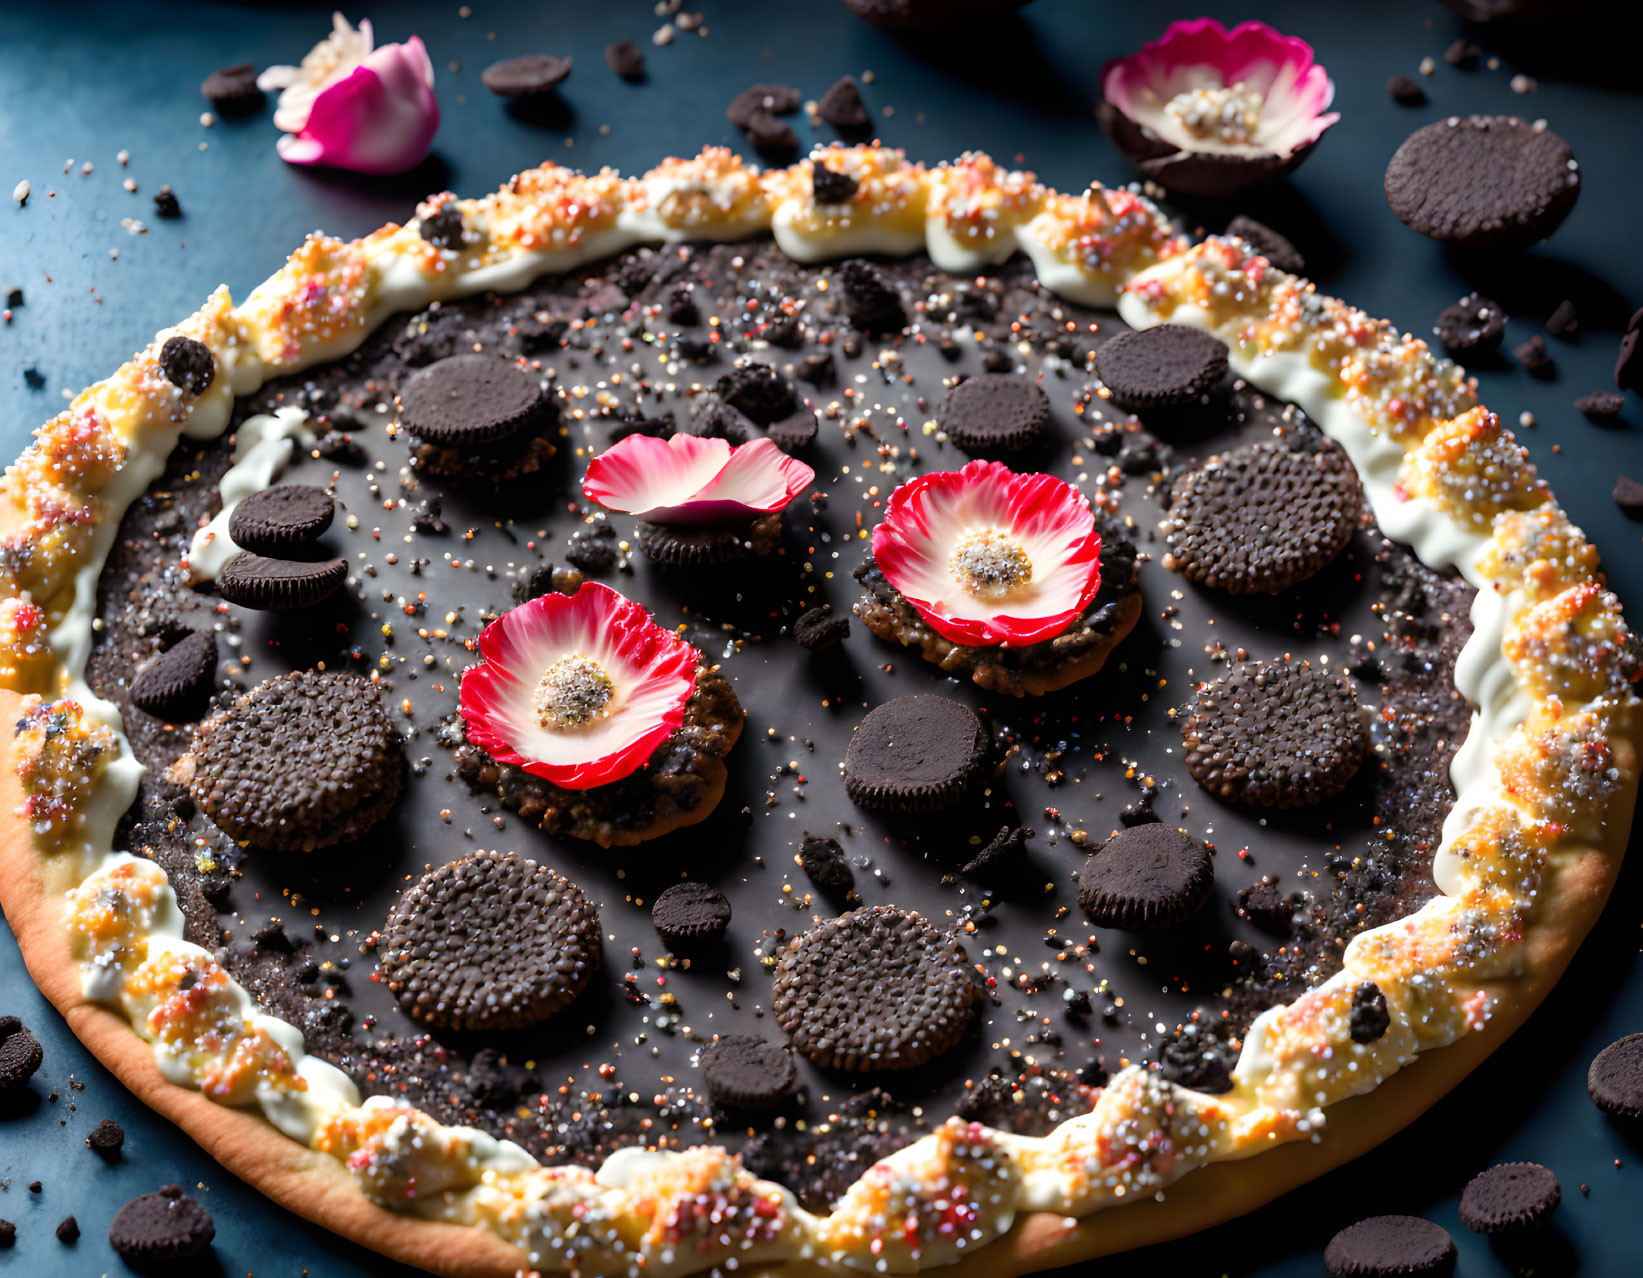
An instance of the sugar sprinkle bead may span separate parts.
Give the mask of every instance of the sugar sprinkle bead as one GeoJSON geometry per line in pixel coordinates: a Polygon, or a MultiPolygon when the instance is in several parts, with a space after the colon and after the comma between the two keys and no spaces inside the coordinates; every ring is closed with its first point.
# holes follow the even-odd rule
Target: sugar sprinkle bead
{"type": "Polygon", "coordinates": [[[404,767],[404,744],[382,707],[376,688],[356,675],[332,672],[298,671],[266,680],[201,725],[180,768],[191,795],[204,814],[233,838],[270,850],[311,850],[356,839],[385,816],[399,795],[404,767]]]}
{"type": "Polygon", "coordinates": [[[713,1103],[725,1108],[753,1111],[766,1110],[779,1104],[798,1090],[798,1073],[792,1054],[785,1046],[759,1037],[744,1035],[725,1035],[716,1039],[701,1051],[700,1066],[706,1091],[713,1103]]]}
{"type": "Polygon", "coordinates": [[[154,1272],[156,1268],[202,1255],[210,1245],[215,1235],[214,1224],[210,1215],[197,1201],[183,1193],[180,1186],[168,1185],[155,1192],[140,1196],[125,1204],[114,1217],[108,1236],[111,1247],[132,1267],[140,1272],[154,1272]]]}
{"type": "Polygon", "coordinates": [[[1133,411],[1180,407],[1197,401],[1218,388],[1228,375],[1228,350],[1224,342],[1210,334],[1182,325],[1162,324],[1144,330],[1122,333],[1096,350],[1096,370],[1117,405],[1133,411]]]}
{"type": "Polygon", "coordinates": [[[1313,452],[1296,439],[1268,439],[1217,455],[1173,481],[1168,517],[1163,524],[1167,549],[1163,566],[1197,584],[1237,595],[1279,594],[1313,577],[1336,559],[1349,543],[1362,518],[1363,494],[1356,471],[1342,447],[1326,439],[1313,452]]]}
{"type": "Polygon", "coordinates": [[[789,115],[798,110],[803,98],[798,89],[783,84],[757,83],[738,93],[726,109],[726,117],[733,125],[744,129],[748,128],[757,114],[763,112],[773,116],[789,115]]]}
{"type": "Polygon", "coordinates": [[[190,395],[197,395],[205,391],[214,381],[216,369],[215,357],[209,347],[194,339],[175,334],[163,343],[160,354],[160,368],[167,381],[190,395]]]}
{"type": "Polygon", "coordinates": [[[637,44],[632,39],[624,39],[607,44],[604,54],[607,65],[619,78],[636,83],[644,78],[645,68],[645,57],[637,44]]]}
{"type": "Polygon", "coordinates": [[[983,995],[964,948],[921,914],[888,904],[856,910],[825,922],[792,941],[776,962],[772,1014],[798,1050],[822,1067],[867,1072],[911,1069],[935,1059],[956,1045],[972,1023],[983,995]]]}
{"type": "Polygon", "coordinates": [[[1079,873],[1077,903],[1091,921],[1100,926],[1137,930],[1150,930],[1175,926],[1187,920],[1203,906],[1213,888],[1214,868],[1208,846],[1183,831],[1159,822],[1122,829],[1088,859],[1079,873]]]}
{"type": "Polygon", "coordinates": [[[938,423],[951,442],[966,453],[983,454],[1020,451],[1040,441],[1051,418],[1049,398],[1037,382],[1015,374],[981,373],[966,378],[947,392],[936,413],[938,423]]]}
{"type": "Polygon", "coordinates": [[[296,561],[268,557],[241,550],[230,558],[218,574],[217,583],[218,594],[226,601],[256,611],[289,611],[311,607],[327,599],[342,587],[347,577],[348,561],[341,557],[311,561],[296,561]]]}
{"type": "Polygon", "coordinates": [[[491,64],[481,72],[481,82],[487,90],[501,98],[528,99],[549,94],[570,75],[573,65],[572,57],[546,54],[529,54],[491,64]]]}
{"type": "Polygon", "coordinates": [[[818,117],[846,135],[851,135],[870,127],[871,116],[862,99],[859,85],[853,77],[844,76],[834,83],[819,100],[816,111],[818,117]]]}
{"type": "Polygon", "coordinates": [[[1504,336],[1508,315],[1498,302],[1472,292],[1440,313],[1434,330],[1445,350],[1453,355],[1467,355],[1486,354],[1498,349],[1504,336]]]}
{"type": "Polygon", "coordinates": [[[536,1025],[572,1003],[601,965],[599,913],[579,887],[548,867],[511,853],[479,851],[428,872],[404,894],[383,925],[378,953],[382,977],[408,1014],[437,1028],[490,1031],[536,1025]]]}
{"type": "Polygon", "coordinates": [[[1275,268],[1290,274],[1301,275],[1305,270],[1304,257],[1292,242],[1271,227],[1247,215],[1239,214],[1228,223],[1226,234],[1243,239],[1275,268]]]}
{"type": "Polygon", "coordinates": [[[1202,686],[1181,724],[1187,769],[1207,791],[1227,801],[1259,807],[1289,808],[1312,805],[1341,791],[1357,773],[1368,747],[1368,735],[1356,690],[1350,679],[1287,656],[1274,660],[1245,662],[1215,681],[1202,686]]]}
{"type": "Polygon", "coordinates": [[[1337,1232],[1325,1249],[1324,1261],[1327,1272],[1335,1278],[1441,1278],[1454,1272],[1458,1254],[1453,1240],[1444,1228],[1417,1216],[1387,1215],[1368,1218],[1337,1232]]]}
{"type": "Polygon", "coordinates": [[[495,443],[545,422],[552,413],[537,376],[504,359],[477,353],[451,356],[418,369],[405,380],[397,397],[402,424],[418,437],[443,446],[495,443]]]}
{"type": "Polygon", "coordinates": [[[208,632],[194,631],[145,664],[134,677],[131,684],[131,700],[138,708],[151,715],[173,721],[197,717],[203,710],[215,681],[218,657],[216,636],[208,632]]]}
{"type": "Polygon", "coordinates": [[[1592,1099],[1599,1109],[1617,1118],[1632,1120],[1643,1119],[1643,1032],[1621,1038],[1602,1050],[1593,1061],[1588,1072],[1588,1089],[1592,1099]]]}
{"type": "Polygon", "coordinates": [[[43,1062],[43,1049],[33,1034],[14,1016],[2,1016],[0,1020],[0,1095],[20,1089],[28,1083],[43,1062]]]}
{"type": "Polygon", "coordinates": [[[13,200],[21,207],[26,205],[31,192],[31,182],[27,179],[21,179],[14,187],[12,194],[13,200]]]}
{"type": "Polygon", "coordinates": [[[1473,1178],[1463,1190],[1458,1212],[1462,1224],[1472,1232],[1493,1235],[1514,1234],[1541,1228],[1547,1224],[1561,1201],[1561,1187],[1555,1173],[1541,1164],[1530,1162],[1515,1162],[1493,1166],[1473,1178]]]}
{"type": "Polygon", "coordinates": [[[980,780],[987,766],[988,734],[978,715],[964,704],[936,694],[916,694],[887,701],[868,713],[851,738],[843,765],[847,795],[861,806],[904,813],[932,812],[951,806],[980,780]]]}
{"type": "Polygon", "coordinates": [[[652,922],[664,944],[672,953],[707,947],[724,936],[732,917],[731,903],[719,890],[704,882],[688,880],[670,886],[657,897],[652,907],[652,922]]]}

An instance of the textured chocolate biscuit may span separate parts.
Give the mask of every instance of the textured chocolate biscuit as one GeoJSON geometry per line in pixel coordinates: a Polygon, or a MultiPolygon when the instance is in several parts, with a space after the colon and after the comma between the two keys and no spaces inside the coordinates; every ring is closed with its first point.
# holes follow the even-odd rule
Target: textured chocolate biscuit
{"type": "Polygon", "coordinates": [[[214,1224],[210,1215],[197,1201],[183,1193],[180,1186],[168,1185],[156,1192],[142,1195],[125,1204],[115,1215],[109,1230],[109,1243],[128,1265],[142,1273],[174,1272],[175,1263],[201,1255],[210,1245],[215,1235],[214,1224]]]}
{"type": "Polygon", "coordinates": [[[1623,1037],[1602,1050],[1593,1061],[1588,1072],[1588,1089],[1594,1103],[1605,1112],[1619,1118],[1631,1120],[1643,1119],[1643,1032],[1623,1037]]]}
{"type": "Polygon", "coordinates": [[[1326,1271],[1334,1278],[1441,1278],[1454,1272],[1458,1254],[1453,1239],[1442,1227],[1418,1217],[1390,1215],[1367,1218],[1337,1233],[1326,1247],[1324,1259],[1326,1271]]]}
{"type": "Polygon", "coordinates": [[[1207,845],[1181,830],[1158,822],[1122,829],[1087,860],[1079,875],[1077,897],[1080,907],[1096,925],[1138,930],[1170,927],[1182,922],[1200,910],[1214,886],[1213,862],[1207,845]]]}
{"type": "Polygon", "coordinates": [[[1220,386],[1228,374],[1228,350],[1224,342],[1210,334],[1183,325],[1163,324],[1151,328],[1122,334],[1101,346],[1096,353],[1096,369],[1116,405],[1134,411],[1178,408],[1201,399],[1220,386]]]}
{"type": "Polygon", "coordinates": [[[1472,249],[1525,247],[1553,233],[1575,204],[1580,188],[1580,173],[1570,148],[1556,133],[1513,116],[1472,116],[1435,121],[1412,134],[1393,156],[1385,174],[1385,192],[1393,214],[1413,230],[1434,239],[1472,249]]]}
{"type": "Polygon", "coordinates": [[[1285,656],[1274,660],[1243,663],[1223,677],[1202,687],[1182,723],[1186,767],[1205,789],[1227,801],[1264,807],[1289,808],[1314,804],[1342,790],[1357,772],[1368,747],[1368,735],[1352,680],[1285,656]]]}
{"type": "Polygon", "coordinates": [[[857,728],[848,747],[844,765],[846,790],[853,801],[866,807],[905,813],[928,812],[951,806],[981,779],[987,764],[988,735],[979,717],[964,704],[936,694],[918,694],[894,699],[871,710],[857,728]]]}
{"type": "Polygon", "coordinates": [[[772,1012],[797,1049],[822,1067],[866,1072],[912,1069],[940,1056],[956,1045],[972,1022],[983,995],[964,948],[921,914],[886,904],[854,911],[823,923],[790,943],[776,963],[772,1012]]]}
{"type": "Polygon", "coordinates": [[[520,1028],[539,1023],[570,1004],[601,965],[599,913],[580,888],[553,870],[513,853],[478,851],[428,872],[406,892],[384,923],[377,952],[382,977],[405,1010],[420,1021],[441,1028],[473,1030],[520,1028]]]}
{"type": "Polygon", "coordinates": [[[296,555],[305,550],[330,527],[335,515],[335,500],[323,489],[312,485],[282,484],[249,495],[236,505],[230,515],[228,529],[230,540],[243,549],[261,555],[276,557],[296,555]]]}
{"type": "Polygon", "coordinates": [[[219,595],[228,602],[258,611],[287,611],[313,606],[334,594],[347,581],[348,561],[341,557],[311,561],[267,557],[242,550],[230,558],[219,573],[216,582],[219,595]]]}
{"type": "Polygon", "coordinates": [[[1435,332],[1446,351],[1454,355],[1467,355],[1489,353],[1498,349],[1504,336],[1508,315],[1499,303],[1473,292],[1443,310],[1438,317],[1435,332]]]}
{"type": "Polygon", "coordinates": [[[799,405],[795,389],[790,381],[771,365],[759,362],[751,362],[732,369],[717,380],[714,389],[719,400],[733,408],[758,425],[767,425],[791,414],[799,405]]]}
{"type": "Polygon", "coordinates": [[[1283,439],[1268,439],[1216,456],[1174,480],[1167,522],[1164,565],[1196,584],[1238,594],[1277,594],[1307,580],[1333,561],[1346,546],[1362,520],[1363,494],[1356,470],[1342,448],[1328,440],[1314,452],[1283,439]]]}
{"type": "Polygon", "coordinates": [[[1029,447],[1042,437],[1049,422],[1050,410],[1049,398],[1036,382],[1013,374],[982,373],[965,379],[947,392],[935,415],[942,430],[956,446],[968,453],[1014,452],[1029,447]]]}
{"type": "Polygon", "coordinates": [[[1487,1234],[1511,1234],[1541,1228],[1549,1221],[1561,1201],[1561,1188],[1555,1173],[1539,1163],[1516,1162],[1490,1167],[1471,1180],[1463,1191],[1458,1211],[1462,1224],[1472,1232],[1487,1234]]]}
{"type": "Polygon", "coordinates": [[[404,768],[404,743],[382,707],[376,688],[353,674],[299,671],[266,680],[198,728],[184,774],[191,795],[203,813],[233,838],[275,850],[309,850],[358,838],[386,814],[399,794],[404,768]]]}
{"type": "Polygon", "coordinates": [[[125,1138],[122,1126],[112,1119],[102,1119],[94,1128],[86,1140],[87,1147],[106,1160],[113,1161],[119,1157],[125,1138]]]}
{"type": "Polygon", "coordinates": [[[536,375],[495,356],[475,353],[451,356],[423,367],[406,379],[397,398],[402,424],[414,434],[434,444],[466,445],[493,443],[512,437],[527,429],[546,424],[552,410],[536,375]]]}
{"type": "Polygon", "coordinates": [[[25,1086],[43,1062],[43,1049],[31,1032],[14,1016],[2,1016],[0,1020],[0,1095],[25,1086]]]}
{"type": "Polygon", "coordinates": [[[716,1039],[701,1051],[700,1063],[704,1084],[710,1099],[721,1107],[754,1111],[772,1108],[793,1094],[798,1088],[798,1073],[792,1054],[785,1046],[752,1035],[725,1035],[716,1039]]]}
{"type": "Polygon", "coordinates": [[[665,946],[673,953],[703,947],[722,938],[731,920],[732,914],[730,902],[720,890],[704,882],[688,880],[670,886],[657,896],[652,909],[652,922],[665,946]]]}
{"type": "Polygon", "coordinates": [[[174,720],[196,716],[203,709],[214,683],[218,657],[216,637],[208,632],[190,632],[174,645],[145,664],[132,680],[131,697],[134,704],[148,714],[174,720]]]}
{"type": "Polygon", "coordinates": [[[826,836],[815,836],[806,830],[803,835],[799,857],[801,869],[819,888],[839,892],[846,892],[854,888],[854,875],[841,844],[836,839],[826,836]]]}

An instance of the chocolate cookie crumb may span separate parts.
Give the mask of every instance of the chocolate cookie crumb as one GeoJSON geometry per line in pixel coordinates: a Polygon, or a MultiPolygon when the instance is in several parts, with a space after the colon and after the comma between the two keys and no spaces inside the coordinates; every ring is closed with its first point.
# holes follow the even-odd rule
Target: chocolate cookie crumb
{"type": "Polygon", "coordinates": [[[638,82],[644,78],[645,68],[645,57],[637,44],[631,38],[608,43],[604,51],[605,60],[612,72],[620,78],[632,82],[638,82]]]}
{"type": "Polygon", "coordinates": [[[1501,304],[1473,292],[1440,313],[1434,330],[1446,351],[1455,355],[1492,352],[1498,349],[1503,338],[1508,317],[1501,304]]]}
{"type": "Polygon", "coordinates": [[[112,1160],[117,1158],[122,1150],[125,1136],[122,1126],[112,1119],[102,1119],[88,1136],[86,1142],[86,1146],[105,1159],[112,1160]]]}
{"type": "Polygon", "coordinates": [[[1600,390],[1591,392],[1576,398],[1573,402],[1575,409],[1594,421],[1607,421],[1617,416],[1623,410],[1625,403],[1624,395],[1600,390]]]}
{"type": "Polygon", "coordinates": [[[850,613],[835,613],[831,604],[823,603],[806,610],[793,624],[792,633],[795,643],[812,652],[822,651],[835,646],[848,637],[850,632],[850,613]]]}
{"type": "Polygon", "coordinates": [[[862,98],[859,85],[853,76],[843,76],[825,92],[817,105],[817,116],[848,136],[868,128],[871,123],[870,114],[862,98]]]}
{"type": "Polygon", "coordinates": [[[1400,105],[1412,107],[1424,105],[1428,100],[1424,91],[1411,77],[1403,74],[1395,74],[1387,81],[1387,90],[1389,97],[1400,105]]]}
{"type": "Polygon", "coordinates": [[[842,847],[837,840],[830,837],[811,835],[807,830],[803,835],[800,854],[800,864],[803,871],[818,887],[839,892],[846,892],[854,888],[854,876],[842,847]]]}
{"type": "Polygon", "coordinates": [[[1531,376],[1544,380],[1548,380],[1555,376],[1556,369],[1554,360],[1547,350],[1543,339],[1537,333],[1514,349],[1514,356],[1531,376]]]}

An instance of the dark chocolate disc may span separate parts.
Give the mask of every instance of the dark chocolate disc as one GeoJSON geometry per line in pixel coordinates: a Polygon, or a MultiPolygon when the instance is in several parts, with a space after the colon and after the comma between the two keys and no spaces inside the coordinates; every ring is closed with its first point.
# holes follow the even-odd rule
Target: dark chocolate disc
{"type": "Polygon", "coordinates": [[[1457,1256],[1454,1241],[1442,1227],[1418,1217],[1390,1215],[1365,1219],[1337,1233],[1327,1246],[1324,1258],[1325,1268],[1333,1278],[1441,1278],[1454,1272],[1457,1256]]]}
{"type": "Polygon", "coordinates": [[[572,57],[546,54],[528,54],[491,64],[481,72],[481,83],[492,93],[505,98],[532,98],[551,92],[570,75],[573,64],[572,57]]]}
{"type": "Polygon", "coordinates": [[[1116,405],[1134,411],[1178,407],[1197,401],[1218,388],[1228,375],[1228,350],[1224,342],[1210,334],[1183,325],[1163,324],[1147,329],[1121,334],[1096,349],[1096,369],[1116,405]]]}
{"type": "Polygon", "coordinates": [[[1588,1072],[1588,1089],[1594,1103],[1602,1110],[1616,1117],[1631,1120],[1643,1119],[1643,1032],[1623,1037],[1602,1050],[1593,1061],[1588,1072]]]}
{"type": "Polygon", "coordinates": [[[405,380],[397,398],[402,423],[412,433],[431,443],[465,445],[500,442],[544,421],[550,410],[537,375],[496,357],[477,353],[452,356],[422,367],[405,380]]]}
{"type": "Polygon", "coordinates": [[[966,378],[947,393],[935,414],[940,427],[957,447],[970,453],[1014,452],[1028,447],[1041,438],[1049,422],[1050,406],[1048,397],[1038,383],[1014,374],[983,373],[966,378]]]}
{"type": "Polygon", "coordinates": [[[173,720],[195,717],[203,709],[214,683],[218,654],[215,635],[205,632],[191,632],[174,645],[145,664],[132,680],[130,697],[137,707],[149,714],[173,720]]]}
{"type": "Polygon", "coordinates": [[[776,963],[772,1012],[797,1049],[822,1067],[866,1072],[910,1069],[940,1056],[955,1046],[972,1022],[983,995],[964,948],[921,914],[886,904],[854,911],[823,923],[792,941],[776,963]]]}
{"type": "Polygon", "coordinates": [[[951,806],[981,779],[986,769],[989,740],[981,719],[964,704],[936,694],[918,694],[894,699],[871,710],[857,728],[848,747],[844,766],[846,790],[852,800],[862,806],[904,813],[930,812],[951,806]]]}
{"type": "Polygon", "coordinates": [[[347,560],[340,557],[316,561],[296,561],[267,557],[242,550],[229,559],[217,576],[218,594],[225,600],[253,610],[270,611],[294,610],[313,606],[336,592],[347,579],[347,560]]]}
{"type": "Polygon", "coordinates": [[[235,545],[257,554],[274,557],[290,555],[309,546],[329,528],[334,518],[335,504],[330,494],[321,488],[308,485],[282,484],[251,494],[236,505],[229,517],[228,534],[235,545]]]}
{"type": "Polygon", "coordinates": [[[1458,1214],[1463,1225],[1472,1232],[1488,1234],[1508,1234],[1540,1228],[1548,1222],[1561,1201],[1561,1188],[1555,1173],[1539,1163],[1516,1162],[1493,1166],[1473,1178],[1463,1190],[1458,1214]]]}
{"type": "Polygon", "coordinates": [[[406,892],[384,923],[377,951],[382,977],[408,1014],[438,1028],[490,1031],[538,1024],[571,1003],[601,965],[599,913],[580,888],[553,870],[510,852],[478,851],[428,872],[406,892]]]}
{"type": "Polygon", "coordinates": [[[798,1072],[791,1052],[783,1045],[750,1035],[726,1035],[716,1039],[701,1051],[700,1066],[707,1093],[715,1104],[731,1109],[762,1110],[771,1108],[796,1092],[798,1085],[798,1072]]]}
{"type": "Polygon", "coordinates": [[[1077,899],[1085,914],[1097,925],[1137,930],[1175,926],[1201,909],[1214,885],[1213,861],[1208,846],[1184,832],[1160,822],[1122,829],[1087,860],[1079,875],[1077,899]]]}
{"type": "Polygon", "coordinates": [[[705,882],[687,880],[670,886],[657,897],[652,907],[652,922],[668,950],[677,952],[705,946],[722,938],[731,920],[731,905],[723,893],[705,882]]]}

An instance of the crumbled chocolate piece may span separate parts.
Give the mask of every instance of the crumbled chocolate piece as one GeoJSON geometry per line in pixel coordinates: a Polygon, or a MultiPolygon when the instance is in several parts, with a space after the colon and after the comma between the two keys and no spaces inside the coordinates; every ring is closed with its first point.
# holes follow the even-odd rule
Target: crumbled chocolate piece
{"type": "Polygon", "coordinates": [[[1594,391],[1578,397],[1572,402],[1575,409],[1592,420],[1607,421],[1618,415],[1625,406],[1624,396],[1617,393],[1604,391],[1594,391]]]}
{"type": "Polygon", "coordinates": [[[836,81],[819,100],[816,110],[819,118],[832,125],[842,133],[850,135],[869,127],[872,119],[862,98],[859,85],[853,77],[845,76],[836,81]]]}
{"type": "Polygon", "coordinates": [[[1390,1014],[1386,998],[1379,986],[1372,982],[1364,982],[1355,987],[1351,1001],[1349,1031],[1353,1041],[1362,1044],[1372,1043],[1384,1036],[1390,1026],[1390,1014]]]}
{"type": "Polygon", "coordinates": [[[745,127],[745,132],[754,150],[765,160],[772,163],[784,163],[796,156],[799,146],[797,135],[791,126],[768,111],[758,111],[753,114],[745,127]]]}
{"type": "Polygon", "coordinates": [[[578,529],[568,539],[565,557],[575,567],[585,573],[595,575],[606,573],[616,566],[619,554],[615,529],[606,522],[578,529]]]}
{"type": "Polygon", "coordinates": [[[1421,86],[1408,75],[1398,74],[1391,77],[1387,83],[1387,91],[1392,100],[1404,106],[1420,106],[1426,104],[1427,98],[1421,86]]]}
{"type": "Polygon", "coordinates": [[[801,846],[800,864],[803,871],[818,887],[844,892],[854,888],[854,876],[842,847],[836,839],[824,836],[813,836],[806,830],[801,846]]]}
{"type": "Polygon", "coordinates": [[[1523,367],[1530,375],[1540,379],[1551,379],[1555,374],[1555,362],[1547,350],[1543,339],[1537,333],[1514,349],[1514,355],[1523,367]]]}
{"type": "Polygon", "coordinates": [[[1481,49],[1476,43],[1461,36],[1453,41],[1444,54],[1444,61],[1455,68],[1463,70],[1472,70],[1476,68],[1481,54],[1481,49]]]}
{"type": "Polygon", "coordinates": [[[859,188],[859,182],[847,173],[830,168],[818,162],[813,166],[812,177],[813,197],[816,203],[833,205],[846,203],[855,196],[859,188]]]}
{"type": "Polygon", "coordinates": [[[1578,315],[1572,300],[1564,299],[1553,311],[1546,321],[1547,331],[1558,336],[1562,336],[1574,333],[1579,329],[1578,315]]]}
{"type": "Polygon", "coordinates": [[[86,1142],[86,1146],[105,1159],[112,1160],[118,1157],[123,1147],[124,1133],[122,1126],[112,1119],[105,1119],[100,1121],[88,1136],[86,1142]]]}
{"type": "Polygon", "coordinates": [[[57,1226],[55,1232],[58,1241],[65,1245],[71,1245],[77,1241],[80,1236],[80,1230],[74,1215],[66,1216],[57,1226]]]}
{"type": "Polygon", "coordinates": [[[645,68],[645,57],[637,44],[632,39],[624,39],[607,44],[604,53],[605,59],[612,72],[622,79],[632,82],[636,82],[644,78],[645,68]]]}
{"type": "Polygon", "coordinates": [[[846,612],[836,614],[831,604],[822,603],[806,611],[794,623],[792,632],[795,642],[805,649],[814,652],[833,647],[846,638],[850,632],[850,614],[846,612]]]}
{"type": "Polygon", "coordinates": [[[153,200],[157,216],[163,218],[179,218],[182,214],[180,204],[170,184],[164,184],[154,193],[153,200]]]}
{"type": "Polygon", "coordinates": [[[1618,477],[1612,493],[1613,499],[1621,508],[1631,512],[1643,511],[1643,482],[1623,475],[1618,477]]]}
{"type": "Polygon", "coordinates": [[[1035,836],[1031,828],[1004,826],[977,855],[963,865],[962,872],[967,878],[988,885],[1001,885],[1020,870],[1026,858],[1026,843],[1035,836]]]}

